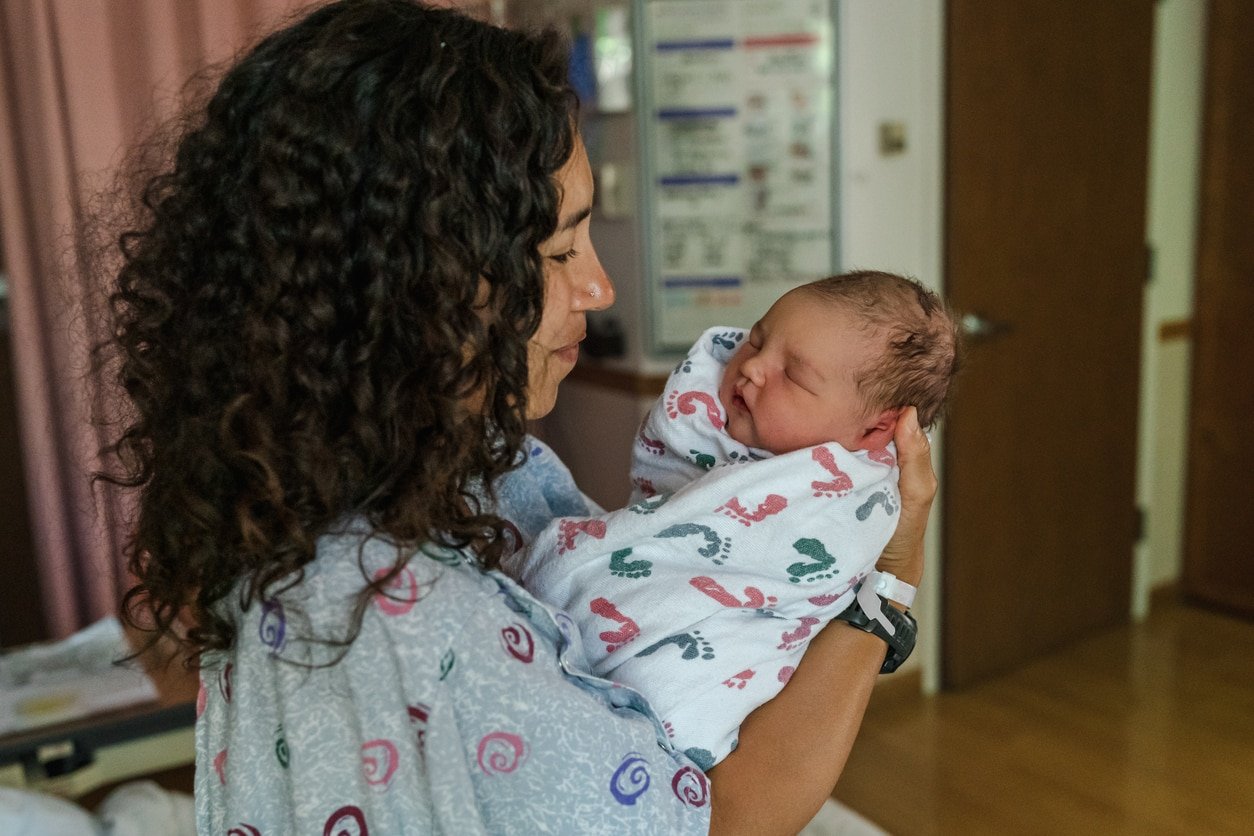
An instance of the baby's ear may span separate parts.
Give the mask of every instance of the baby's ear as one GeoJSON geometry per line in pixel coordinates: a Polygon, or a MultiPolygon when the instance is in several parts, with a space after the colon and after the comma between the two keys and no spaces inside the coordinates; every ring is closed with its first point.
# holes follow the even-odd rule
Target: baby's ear
{"type": "Polygon", "coordinates": [[[884,449],[894,436],[896,424],[902,411],[898,408],[889,408],[870,418],[864,426],[861,442],[861,448],[870,451],[876,451],[884,449]]]}

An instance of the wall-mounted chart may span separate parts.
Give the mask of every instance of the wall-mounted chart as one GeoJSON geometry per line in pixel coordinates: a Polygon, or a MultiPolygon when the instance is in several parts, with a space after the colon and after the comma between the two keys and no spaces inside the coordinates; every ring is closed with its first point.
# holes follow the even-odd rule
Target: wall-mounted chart
{"type": "Polygon", "coordinates": [[[638,33],[644,197],[643,213],[652,352],[662,354],[685,350],[702,330],[716,324],[751,324],[785,290],[833,271],[837,262],[836,185],[833,139],[836,135],[835,23],[830,0],[645,0],[638,33]]]}

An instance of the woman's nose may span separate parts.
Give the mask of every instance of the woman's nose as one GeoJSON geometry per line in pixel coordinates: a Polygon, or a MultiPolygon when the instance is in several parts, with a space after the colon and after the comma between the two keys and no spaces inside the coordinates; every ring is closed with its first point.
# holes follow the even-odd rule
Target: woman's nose
{"type": "Polygon", "coordinates": [[[574,296],[574,306],[576,310],[603,310],[613,305],[616,296],[613,284],[593,250],[591,254],[591,263],[588,270],[575,279],[574,296]]]}

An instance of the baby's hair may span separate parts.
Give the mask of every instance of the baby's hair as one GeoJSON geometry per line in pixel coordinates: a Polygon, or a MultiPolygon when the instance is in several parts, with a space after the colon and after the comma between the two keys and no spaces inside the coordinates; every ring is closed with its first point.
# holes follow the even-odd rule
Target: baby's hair
{"type": "Polygon", "coordinates": [[[857,372],[856,383],[869,411],[913,405],[917,407],[920,426],[929,427],[942,415],[949,388],[961,365],[961,343],[955,318],[938,295],[914,279],[882,271],[858,270],[817,280],[799,288],[844,306],[870,328],[884,331],[884,350],[876,364],[857,372]]]}

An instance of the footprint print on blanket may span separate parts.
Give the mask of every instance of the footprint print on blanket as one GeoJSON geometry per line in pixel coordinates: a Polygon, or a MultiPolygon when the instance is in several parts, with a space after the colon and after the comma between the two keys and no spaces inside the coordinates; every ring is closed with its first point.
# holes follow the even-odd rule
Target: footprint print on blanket
{"type": "Polygon", "coordinates": [[[636,658],[644,657],[652,654],[669,645],[674,645],[681,650],[681,659],[690,661],[699,658],[707,661],[715,658],[715,653],[710,643],[703,638],[699,630],[694,630],[689,633],[683,633],[666,637],[636,654],[636,658]]]}
{"type": "Polygon", "coordinates": [[[710,393],[698,390],[681,393],[677,390],[673,390],[668,396],[666,402],[666,413],[673,421],[681,415],[693,415],[697,413],[699,405],[704,408],[706,416],[710,424],[717,430],[721,430],[724,426],[724,420],[719,405],[710,393]]]}
{"type": "Polygon", "coordinates": [[[559,521],[558,554],[563,554],[575,548],[576,537],[581,533],[596,539],[604,539],[606,532],[606,526],[603,520],[591,519],[576,520],[572,519],[563,519],[559,521]]]}
{"type": "Polygon", "coordinates": [[[892,467],[896,466],[896,459],[893,453],[886,448],[868,452],[867,457],[873,461],[892,467]]]}
{"type": "Polygon", "coordinates": [[[756,522],[760,522],[768,517],[782,512],[788,505],[787,499],[783,496],[776,494],[770,494],[752,511],[747,510],[736,496],[714,509],[715,513],[722,513],[745,526],[750,527],[756,522]]]}
{"type": "Polygon", "coordinates": [[[707,576],[701,576],[690,579],[689,584],[699,591],[715,600],[727,608],[740,608],[761,609],[766,606],[775,606],[778,602],[777,596],[768,596],[755,587],[749,586],[744,589],[746,600],[742,602],[714,579],[707,576]]]}
{"type": "Polygon", "coordinates": [[[689,456],[685,457],[690,463],[706,471],[712,469],[717,462],[716,456],[693,449],[689,449],[689,456]]]}
{"type": "Polygon", "coordinates": [[[637,482],[637,487],[640,487],[646,498],[639,502],[627,508],[631,512],[640,515],[647,515],[656,512],[669,498],[669,494],[657,495],[651,482],[642,479],[637,482]]]}
{"type": "Polygon", "coordinates": [[[708,526],[695,523],[680,523],[668,527],[654,535],[655,538],[682,538],[700,534],[704,538],[705,545],[697,550],[698,554],[709,559],[716,565],[722,565],[730,557],[731,543],[731,538],[721,536],[708,526]]]}
{"type": "Polygon", "coordinates": [[[637,434],[637,443],[647,452],[656,456],[661,456],[665,454],[665,446],[664,442],[652,438],[645,434],[643,429],[637,434]]]}
{"type": "Polygon", "coordinates": [[[897,508],[893,498],[887,491],[877,491],[862,505],[856,509],[855,514],[858,521],[866,521],[871,515],[877,505],[883,505],[886,513],[890,517],[896,512],[897,508]]]}
{"type": "Polygon", "coordinates": [[[819,540],[812,538],[800,538],[792,544],[794,549],[803,555],[812,559],[809,563],[802,561],[794,563],[787,567],[790,582],[798,583],[803,579],[807,582],[811,582],[833,578],[840,571],[832,568],[836,559],[830,554],[819,540]]]}
{"type": "Polygon", "coordinates": [[[828,481],[812,481],[811,486],[816,497],[840,497],[850,492],[853,487],[852,479],[838,467],[834,455],[826,446],[818,446],[812,449],[812,458],[833,477],[828,481]]]}
{"type": "Polygon", "coordinates": [[[800,619],[800,625],[794,631],[785,631],[781,636],[781,643],[777,646],[777,650],[789,651],[799,647],[805,639],[811,635],[813,627],[820,623],[820,618],[805,616],[800,619]]]}
{"type": "Polygon", "coordinates": [[[619,630],[607,630],[599,633],[599,638],[606,643],[606,653],[612,653],[629,643],[638,637],[640,632],[637,624],[634,620],[620,612],[615,605],[606,598],[598,597],[590,602],[589,607],[593,613],[603,618],[616,622],[619,626],[619,630]]]}
{"type": "Polygon", "coordinates": [[[727,331],[712,336],[711,341],[715,347],[719,347],[731,351],[735,349],[744,336],[743,332],[731,331],[727,331]]]}
{"type": "Polygon", "coordinates": [[[633,549],[629,547],[612,553],[609,566],[612,576],[635,579],[651,576],[652,563],[644,559],[630,561],[626,559],[632,554],[633,549]]]}

